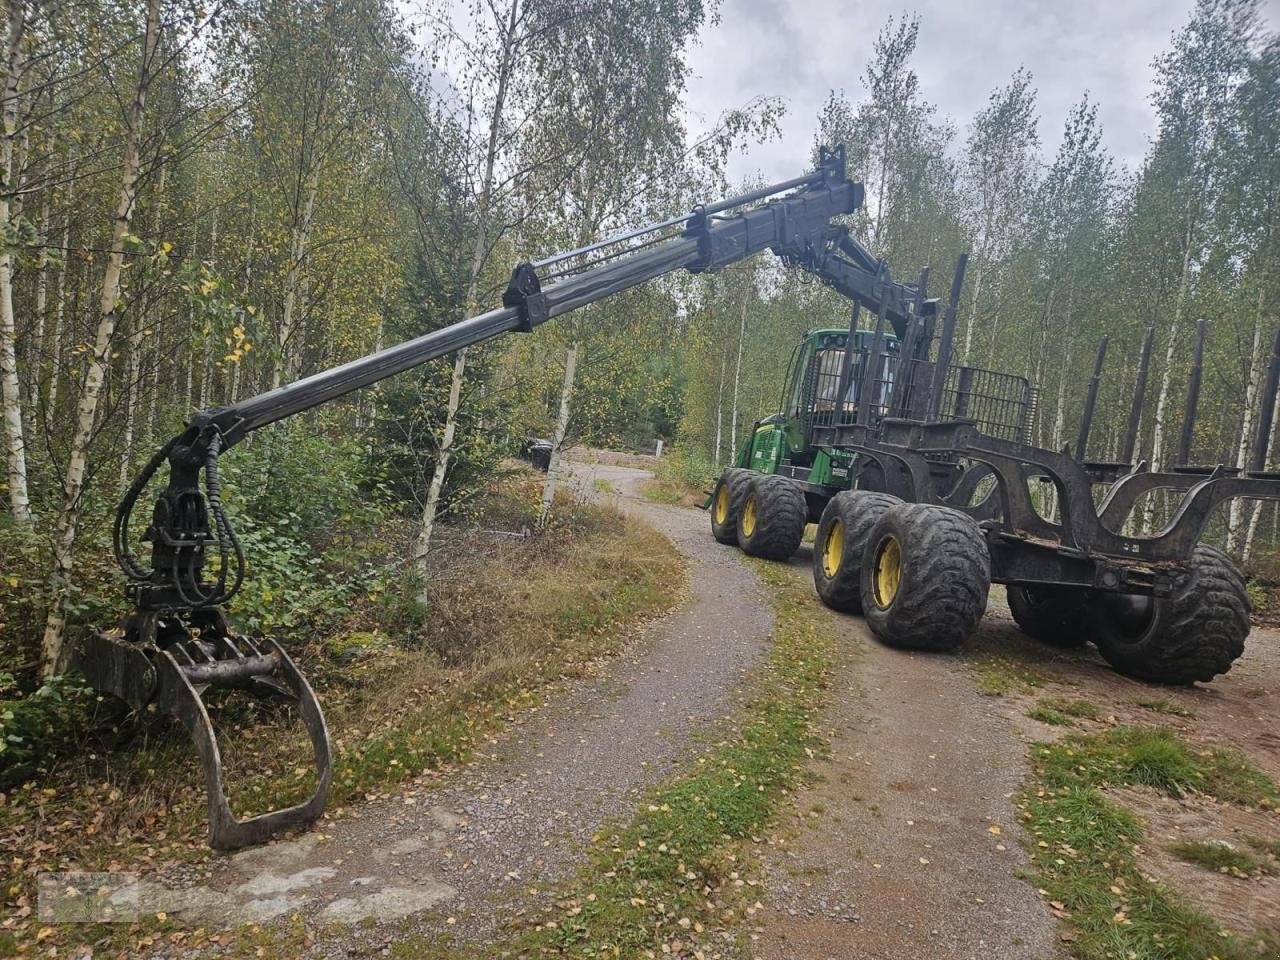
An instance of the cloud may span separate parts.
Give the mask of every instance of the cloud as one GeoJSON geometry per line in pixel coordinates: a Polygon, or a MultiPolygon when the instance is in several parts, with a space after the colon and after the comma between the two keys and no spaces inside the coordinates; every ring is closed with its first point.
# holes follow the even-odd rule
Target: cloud
{"type": "MultiPolygon", "coordinates": [[[[761,95],[781,95],[789,104],[781,140],[756,147],[733,162],[730,173],[738,178],[757,171],[774,180],[793,176],[806,164],[820,105],[831,89],[843,89],[855,100],[864,94],[860,78],[879,30],[890,16],[905,16],[913,9],[922,16],[919,43],[913,64],[920,77],[922,94],[957,124],[962,136],[971,117],[1020,65],[1031,70],[1039,94],[1040,136],[1047,155],[1056,148],[1068,109],[1087,91],[1097,103],[1106,142],[1119,162],[1133,168],[1140,163],[1156,127],[1149,100],[1152,89],[1151,62],[1189,17],[1193,0],[1080,0],[1069,5],[1058,0],[923,0],[906,9],[889,0],[723,0],[718,23],[704,28],[701,45],[691,54],[692,77],[688,97],[689,126],[695,132],[711,125],[722,111],[761,95]]],[[[1280,22],[1280,0],[1265,0],[1262,12],[1274,29],[1280,22]]]]}

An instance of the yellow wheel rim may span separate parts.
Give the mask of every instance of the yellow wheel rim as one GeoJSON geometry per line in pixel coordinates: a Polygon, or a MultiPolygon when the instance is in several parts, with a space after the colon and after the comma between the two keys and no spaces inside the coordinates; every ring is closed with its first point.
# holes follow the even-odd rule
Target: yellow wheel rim
{"type": "Polygon", "coordinates": [[[822,549],[822,568],[826,577],[831,578],[835,576],[839,569],[843,558],[844,546],[844,528],[842,520],[838,519],[833,522],[828,531],[826,540],[822,549]]]}
{"type": "Polygon", "coordinates": [[[873,574],[874,599],[879,607],[886,608],[892,604],[899,588],[902,568],[901,564],[902,558],[900,545],[894,536],[887,536],[879,544],[874,561],[873,574]]]}
{"type": "Polygon", "coordinates": [[[742,517],[742,531],[744,535],[751,536],[754,532],[757,522],[757,503],[755,495],[753,494],[749,496],[744,505],[742,517]]]}
{"type": "Polygon", "coordinates": [[[728,516],[729,504],[729,493],[727,483],[722,483],[716,495],[714,506],[714,518],[717,524],[724,524],[728,516]]]}

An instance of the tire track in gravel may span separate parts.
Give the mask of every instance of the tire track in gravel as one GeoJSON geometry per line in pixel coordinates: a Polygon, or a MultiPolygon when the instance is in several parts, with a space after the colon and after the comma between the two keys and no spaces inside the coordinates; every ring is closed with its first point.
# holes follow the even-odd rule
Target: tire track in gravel
{"type": "MultiPolygon", "coordinates": [[[[756,957],[767,960],[897,960],[920,957],[935,960],[1048,960],[1062,955],[1055,920],[1033,886],[1017,875],[1029,866],[1012,797],[1027,776],[1026,746],[997,700],[979,694],[962,658],[894,650],[877,643],[860,617],[831,614],[840,650],[828,705],[819,724],[831,747],[828,755],[813,764],[814,782],[797,792],[764,851],[764,909],[756,913],[756,957]]],[[[793,562],[807,577],[812,552],[805,546],[793,562]]],[[[979,629],[996,627],[989,619],[979,629]]]]}
{"type": "Polygon", "coordinates": [[[688,594],[669,614],[639,627],[623,652],[588,679],[563,684],[487,744],[487,753],[459,770],[427,775],[297,839],[282,841],[217,860],[209,877],[189,877],[178,889],[148,881],[139,894],[147,912],[165,911],[195,923],[225,925],[299,915],[316,927],[336,922],[345,926],[310,944],[310,955],[337,956],[378,953],[407,932],[447,932],[456,938],[486,941],[499,934],[502,921],[541,903],[547,887],[575,869],[592,834],[609,819],[630,816],[640,795],[675,770],[693,741],[733,711],[736,690],[766,650],[775,617],[764,590],[737,551],[714,542],[704,516],[688,509],[648,503],[635,494],[648,472],[623,467],[570,465],[568,481],[590,496],[599,496],[596,480],[605,480],[622,494],[609,497],[626,512],[657,527],[689,561],[688,594]]]}

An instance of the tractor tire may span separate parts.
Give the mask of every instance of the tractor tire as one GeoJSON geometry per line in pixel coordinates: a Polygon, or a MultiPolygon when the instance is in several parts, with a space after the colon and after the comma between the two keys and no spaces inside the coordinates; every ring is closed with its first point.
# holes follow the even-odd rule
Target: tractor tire
{"type": "Polygon", "coordinates": [[[710,511],[713,536],[718,543],[734,546],[738,545],[737,522],[754,472],[744,468],[730,468],[725,470],[713,490],[710,511]]]}
{"type": "Polygon", "coordinates": [[[1007,590],[1008,604],[1014,620],[1023,633],[1050,646],[1066,649],[1082,647],[1088,642],[1087,610],[1089,595],[1087,590],[1046,586],[1028,586],[1008,585],[1007,590]]]}
{"type": "Polygon", "coordinates": [[[851,613],[861,613],[861,566],[869,533],[875,524],[888,509],[902,502],[898,497],[883,493],[858,490],[838,492],[827,504],[820,519],[813,552],[813,574],[816,591],[824,604],[834,610],[851,613]]]}
{"type": "Polygon", "coordinates": [[[795,553],[801,542],[807,522],[808,511],[806,499],[800,487],[790,479],[776,475],[757,474],[751,481],[737,521],[738,544],[750,555],[771,560],[787,560],[795,553]]]}
{"type": "Polygon", "coordinates": [[[1137,679],[1172,685],[1188,685],[1197,681],[1206,682],[1227,671],[1242,653],[1250,627],[1250,604],[1243,577],[1225,553],[1203,544],[1196,547],[1188,569],[1177,581],[1169,598],[1127,598],[1144,602],[1123,607],[1115,602],[1092,603],[1091,635],[1103,657],[1119,672],[1137,679]]]}
{"type": "Polygon", "coordinates": [[[861,567],[861,602],[866,622],[878,639],[892,647],[929,651],[953,651],[973,633],[985,611],[990,582],[990,561],[987,543],[976,521],[959,511],[939,505],[905,503],[889,508],[870,530],[861,567]]]}

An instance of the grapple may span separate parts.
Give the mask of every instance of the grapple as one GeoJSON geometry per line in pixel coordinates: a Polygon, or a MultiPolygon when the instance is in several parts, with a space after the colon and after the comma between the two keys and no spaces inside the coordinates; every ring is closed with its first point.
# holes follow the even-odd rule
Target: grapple
{"type": "Polygon", "coordinates": [[[332,776],[330,745],[325,720],[311,687],[283,648],[273,640],[255,641],[231,631],[220,608],[206,608],[182,616],[151,611],[136,613],[125,621],[121,630],[95,632],[83,640],[75,654],[76,665],[96,689],[116,695],[138,711],[152,705],[179,720],[193,739],[201,759],[207,795],[210,846],[218,850],[229,850],[261,842],[280,832],[312,823],[323,812],[332,776]],[[207,691],[220,688],[240,690],[256,696],[285,699],[295,705],[310,738],[315,758],[316,788],[304,803],[238,821],[230,810],[218,741],[203,697],[207,691]]]}

